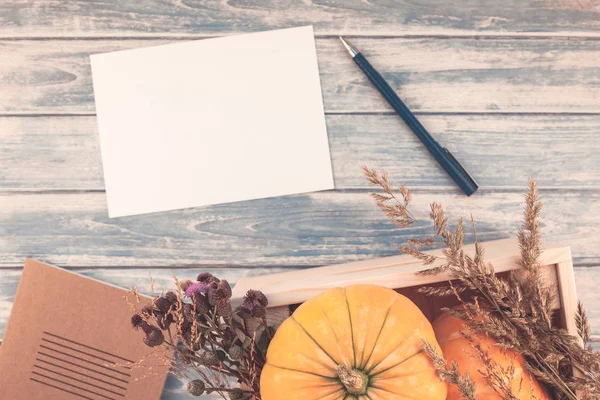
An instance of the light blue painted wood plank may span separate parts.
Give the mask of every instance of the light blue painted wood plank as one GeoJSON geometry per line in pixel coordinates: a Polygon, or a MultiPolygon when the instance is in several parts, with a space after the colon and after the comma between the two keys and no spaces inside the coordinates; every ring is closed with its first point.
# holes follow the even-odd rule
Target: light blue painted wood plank
{"type": "Polygon", "coordinates": [[[507,0],[502,2],[491,0],[468,2],[457,0],[412,1],[380,0],[366,2],[357,0],[300,2],[296,1],[262,1],[252,0],[217,2],[190,1],[166,2],[155,0],[112,0],[100,2],[73,0],[67,2],[13,0],[0,3],[0,36],[113,36],[122,35],[135,36],[168,35],[209,35],[262,30],[309,24],[314,24],[319,34],[374,34],[379,35],[430,34],[527,33],[547,32],[576,34],[581,33],[595,34],[600,29],[598,4],[592,0],[562,1],[507,0]]]}
{"type": "MultiPolygon", "coordinates": [[[[0,267],[18,267],[28,255],[65,267],[82,266],[171,266],[229,264],[253,266],[264,265],[296,266],[322,265],[395,254],[400,243],[423,232],[419,227],[400,230],[388,223],[366,192],[323,192],[311,194],[267,199],[108,220],[104,193],[62,194],[0,194],[0,267]]],[[[559,191],[544,192],[543,232],[546,242],[559,242],[573,246],[575,261],[580,264],[600,264],[598,229],[600,218],[595,206],[600,200],[600,191],[559,191]]],[[[524,198],[521,192],[481,191],[468,198],[457,190],[447,193],[415,192],[413,211],[419,218],[426,219],[431,201],[444,203],[451,218],[473,215],[478,223],[478,232],[482,241],[514,236],[520,225],[524,198]]],[[[466,239],[473,240],[469,232],[466,239]]]]}
{"type": "MultiPolygon", "coordinates": [[[[600,102],[600,41],[568,40],[511,40],[505,39],[483,40],[461,39],[372,39],[362,38],[354,40],[413,111],[440,112],[581,112],[598,113],[600,102]]],[[[89,58],[90,54],[169,43],[174,41],[160,40],[70,40],[26,41],[0,41],[0,49],[3,59],[0,65],[0,113],[95,113],[89,58]]],[[[392,112],[390,108],[351,60],[337,38],[317,39],[317,49],[326,112],[392,112]]]]}
{"type": "MultiPolygon", "coordinates": [[[[600,188],[600,116],[433,115],[424,115],[420,120],[442,144],[448,147],[473,174],[482,188],[524,188],[530,176],[535,177],[541,188],[600,188]]],[[[0,190],[104,190],[95,117],[12,117],[0,119],[0,190]]],[[[454,189],[455,185],[422,145],[398,117],[381,115],[327,115],[327,124],[336,189],[358,189],[369,187],[358,166],[363,165],[386,169],[392,175],[414,188],[420,187],[454,189]]]]}

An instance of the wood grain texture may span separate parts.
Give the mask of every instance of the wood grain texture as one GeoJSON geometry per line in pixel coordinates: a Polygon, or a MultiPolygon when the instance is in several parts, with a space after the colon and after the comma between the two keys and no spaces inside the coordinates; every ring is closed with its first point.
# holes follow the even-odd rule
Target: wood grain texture
{"type": "MultiPolygon", "coordinates": [[[[600,105],[600,40],[513,40],[503,39],[485,40],[463,39],[377,39],[361,38],[354,41],[413,110],[420,112],[473,112],[598,113],[600,105]]],[[[16,41],[0,41],[0,49],[3,59],[0,65],[0,113],[8,114],[37,113],[94,113],[93,91],[89,61],[89,54],[149,46],[173,42],[165,40],[62,40],[36,41],[20,40],[16,41]]],[[[316,39],[325,108],[328,113],[367,112],[391,112],[390,108],[354,64],[336,38],[316,39]]]]}
{"type": "Polygon", "coordinates": [[[357,0],[335,1],[281,1],[238,0],[226,1],[194,0],[162,1],[110,0],[99,2],[72,0],[67,2],[18,0],[0,3],[0,35],[15,37],[40,36],[44,37],[83,36],[219,35],[237,32],[254,31],[309,24],[314,24],[318,34],[345,34],[394,35],[405,34],[430,34],[533,33],[546,32],[566,34],[596,34],[600,26],[600,6],[593,0],[568,1],[564,0],[509,0],[501,2],[490,0],[475,1],[445,0],[424,1],[378,0],[368,2],[357,0]]]}
{"type": "MultiPolygon", "coordinates": [[[[216,264],[302,266],[331,264],[395,254],[397,245],[423,232],[422,228],[396,229],[387,221],[365,192],[325,192],[252,201],[108,220],[104,193],[62,194],[0,194],[0,267],[19,267],[27,255],[64,267],[99,266],[142,266],[171,267],[216,264]]],[[[592,205],[600,201],[600,192],[574,192],[566,191],[544,192],[543,232],[545,241],[572,245],[575,264],[599,264],[598,230],[600,216],[592,205]]],[[[511,237],[520,226],[523,203],[522,193],[498,191],[482,191],[469,198],[456,191],[440,193],[422,192],[414,193],[413,210],[417,217],[425,220],[430,202],[437,201],[447,206],[446,211],[451,218],[473,215],[477,221],[480,241],[511,237]]],[[[432,231],[429,222],[424,222],[428,233],[432,231]]]]}
{"type": "MultiPolygon", "coordinates": [[[[423,115],[421,121],[441,143],[451,149],[465,167],[472,172],[482,188],[522,189],[526,186],[528,177],[535,177],[541,188],[600,189],[600,116],[435,115],[423,115]]],[[[44,117],[0,118],[0,191],[29,190],[104,190],[95,117],[70,117],[44,117]]],[[[327,124],[336,189],[356,189],[369,187],[358,166],[364,165],[387,170],[395,180],[399,180],[413,188],[423,187],[455,189],[455,185],[414,135],[398,117],[385,115],[327,115],[327,124]]]]}
{"type": "MultiPolygon", "coordinates": [[[[595,342],[600,344],[600,296],[597,287],[600,271],[599,199],[600,49],[600,4],[594,0],[480,0],[413,0],[258,1],[254,0],[111,0],[95,1],[12,0],[0,2],[0,115],[21,117],[0,117],[0,338],[4,331],[25,256],[33,256],[124,287],[147,281],[147,269],[151,269],[158,288],[169,287],[172,275],[193,276],[201,269],[212,268],[215,273],[234,282],[243,276],[397,254],[396,245],[420,229],[399,231],[390,226],[368,198],[358,165],[387,169],[394,180],[418,188],[414,201],[418,218],[426,216],[428,201],[441,200],[452,217],[474,213],[482,240],[512,236],[519,227],[524,185],[528,176],[537,177],[545,204],[543,219],[544,239],[573,246],[577,289],[589,312],[595,342]],[[263,200],[112,220],[107,218],[96,132],[89,54],[314,23],[337,191],[263,200]],[[363,51],[442,144],[446,144],[482,183],[482,191],[465,199],[383,101],[348,58],[334,36],[345,34],[363,51]]],[[[164,400],[187,399],[185,383],[170,376],[163,395],[164,400]]]]}

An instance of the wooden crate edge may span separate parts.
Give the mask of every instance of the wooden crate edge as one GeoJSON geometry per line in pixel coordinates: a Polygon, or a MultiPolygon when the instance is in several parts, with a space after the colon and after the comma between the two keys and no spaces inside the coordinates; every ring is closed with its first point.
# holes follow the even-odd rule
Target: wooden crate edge
{"type": "MultiPolygon", "coordinates": [[[[241,279],[233,288],[233,302],[239,302],[248,289],[261,290],[269,298],[270,308],[300,303],[331,287],[338,287],[361,283],[375,284],[395,289],[447,281],[451,276],[441,274],[433,276],[421,276],[416,272],[441,264],[441,261],[425,268],[419,261],[409,256],[402,255],[308,269],[303,270],[241,279]]],[[[576,298],[570,247],[552,246],[544,250],[541,261],[545,265],[557,265],[558,285],[565,285],[565,288],[559,288],[561,303],[570,308],[569,313],[574,313],[576,308],[576,298]]],[[[498,273],[518,269],[519,247],[515,238],[481,243],[486,250],[486,261],[492,263],[498,273]]],[[[467,253],[474,254],[474,245],[464,246],[467,253]]],[[[441,249],[428,252],[430,254],[441,255],[441,249]]]]}

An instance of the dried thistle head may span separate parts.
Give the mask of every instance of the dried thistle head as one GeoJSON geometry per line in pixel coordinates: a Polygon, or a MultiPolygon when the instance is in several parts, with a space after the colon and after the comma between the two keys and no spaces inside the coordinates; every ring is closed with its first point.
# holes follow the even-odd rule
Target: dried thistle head
{"type": "Polygon", "coordinates": [[[187,386],[187,389],[189,393],[193,396],[202,396],[205,392],[205,382],[200,379],[197,379],[190,381],[187,386]]]}
{"type": "Polygon", "coordinates": [[[161,345],[164,341],[164,336],[161,330],[158,328],[149,324],[145,323],[141,327],[145,334],[143,340],[146,345],[150,347],[156,347],[161,345]]]}
{"type": "Polygon", "coordinates": [[[229,284],[226,280],[224,280],[217,282],[210,282],[208,290],[208,297],[209,303],[213,306],[217,305],[220,302],[227,301],[231,298],[232,294],[231,288],[229,284]]]}
{"type": "Polygon", "coordinates": [[[258,318],[264,318],[266,315],[266,308],[268,305],[268,301],[266,296],[262,292],[255,290],[249,290],[244,297],[240,308],[244,315],[249,315],[258,318]]]}
{"type": "Polygon", "coordinates": [[[159,297],[154,300],[154,307],[160,312],[165,313],[169,311],[172,305],[170,301],[164,297],[159,297]]]}
{"type": "Polygon", "coordinates": [[[208,292],[210,288],[210,283],[208,283],[194,282],[187,286],[187,287],[185,291],[186,296],[191,298],[192,297],[196,294],[204,294],[208,292]]]}
{"type": "Polygon", "coordinates": [[[144,318],[140,315],[138,314],[134,314],[131,319],[131,324],[134,329],[139,329],[145,322],[144,318]]]}

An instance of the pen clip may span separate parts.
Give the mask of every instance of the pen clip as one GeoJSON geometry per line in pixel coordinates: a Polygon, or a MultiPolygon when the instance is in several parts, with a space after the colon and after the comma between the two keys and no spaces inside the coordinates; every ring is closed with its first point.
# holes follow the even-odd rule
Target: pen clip
{"type": "Polygon", "coordinates": [[[471,180],[476,187],[480,186],[479,185],[475,180],[469,173],[460,163],[447,148],[443,147],[443,149],[447,154],[454,162],[459,169],[471,180]]]}

